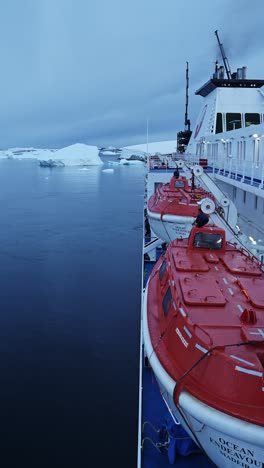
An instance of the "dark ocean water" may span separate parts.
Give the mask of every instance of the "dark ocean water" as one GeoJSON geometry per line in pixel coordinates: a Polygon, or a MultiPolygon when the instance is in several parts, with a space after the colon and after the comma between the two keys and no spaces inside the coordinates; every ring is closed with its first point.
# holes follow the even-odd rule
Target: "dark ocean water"
{"type": "Polygon", "coordinates": [[[144,166],[115,166],[113,175],[101,171],[109,166],[105,157],[106,164],[102,167],[91,167],[84,171],[79,168],[40,168],[36,161],[0,160],[0,192],[1,208],[0,241],[0,435],[0,467],[108,467],[112,464],[116,467],[135,468],[137,456],[138,370],[141,287],[142,220],[144,181],[144,166]]]}

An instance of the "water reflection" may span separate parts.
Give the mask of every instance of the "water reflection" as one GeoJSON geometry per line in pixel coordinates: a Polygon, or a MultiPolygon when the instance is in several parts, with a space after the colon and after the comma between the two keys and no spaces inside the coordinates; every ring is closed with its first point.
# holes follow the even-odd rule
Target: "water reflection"
{"type": "Polygon", "coordinates": [[[74,167],[52,168],[45,168],[39,167],[38,173],[41,181],[45,181],[44,183],[51,188],[55,186],[58,192],[63,186],[63,191],[67,190],[73,193],[80,193],[84,192],[89,194],[96,192],[99,188],[100,174],[103,166],[97,166],[81,167],[76,166],[74,167]]]}
{"type": "Polygon", "coordinates": [[[142,168],[121,167],[112,174],[102,173],[103,166],[86,168],[42,168],[34,161],[0,160],[1,227],[0,232],[0,275],[1,283],[0,306],[0,336],[1,371],[0,406],[3,430],[1,435],[2,447],[9,447],[10,466],[80,467],[89,465],[91,458],[89,447],[100,456],[100,466],[107,466],[112,459],[118,436],[118,451],[122,466],[125,458],[127,468],[136,466],[137,427],[134,423],[138,408],[138,362],[141,286],[141,262],[142,232],[139,228],[142,219],[144,186],[142,168]],[[107,413],[107,436],[103,441],[104,451],[102,452],[102,426],[107,413]],[[120,394],[120,377],[122,375],[122,393],[120,394]]]}

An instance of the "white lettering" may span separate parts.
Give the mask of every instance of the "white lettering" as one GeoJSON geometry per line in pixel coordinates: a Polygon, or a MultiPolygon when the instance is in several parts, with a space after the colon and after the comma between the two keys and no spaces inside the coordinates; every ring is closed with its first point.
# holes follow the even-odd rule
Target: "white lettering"
{"type": "Polygon", "coordinates": [[[234,463],[245,468],[251,468],[252,466],[262,468],[264,468],[264,462],[254,459],[255,455],[252,449],[245,448],[238,445],[234,443],[229,440],[225,440],[223,437],[219,437],[217,441],[210,436],[210,441],[214,446],[218,447],[220,454],[234,463]]]}

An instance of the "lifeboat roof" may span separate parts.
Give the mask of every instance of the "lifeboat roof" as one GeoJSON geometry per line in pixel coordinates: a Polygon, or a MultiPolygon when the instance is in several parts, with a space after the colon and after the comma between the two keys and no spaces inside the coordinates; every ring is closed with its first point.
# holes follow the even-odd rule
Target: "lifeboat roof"
{"type": "Polygon", "coordinates": [[[202,200],[206,198],[214,199],[211,193],[208,192],[201,187],[189,184],[189,180],[184,176],[179,176],[177,177],[173,176],[169,183],[161,184],[157,187],[156,191],[150,198],[148,202],[148,207],[149,211],[156,213],[189,216],[196,217],[198,214],[198,210],[202,200]]]}
{"type": "Polygon", "coordinates": [[[246,251],[233,244],[226,242],[224,229],[208,225],[201,228],[193,228],[188,239],[178,239],[169,244],[166,254],[157,262],[149,279],[147,304],[148,322],[151,341],[160,361],[170,376],[178,383],[175,398],[183,388],[205,403],[229,414],[260,425],[264,425],[264,382],[263,378],[264,368],[264,275],[260,262],[246,251]]]}

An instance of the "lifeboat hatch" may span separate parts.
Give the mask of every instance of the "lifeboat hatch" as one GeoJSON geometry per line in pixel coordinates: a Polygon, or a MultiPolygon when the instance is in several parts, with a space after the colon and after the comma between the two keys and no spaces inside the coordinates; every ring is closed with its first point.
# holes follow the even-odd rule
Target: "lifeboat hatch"
{"type": "MultiPolygon", "coordinates": [[[[263,343],[264,341],[264,328],[258,327],[246,327],[242,326],[242,336],[244,340],[249,341],[254,341],[259,343],[263,343]]],[[[261,354],[264,358],[264,354],[262,353],[261,354]]],[[[263,358],[262,360],[262,366],[263,364],[263,358]]]]}
{"type": "Polygon", "coordinates": [[[180,279],[180,284],[183,296],[184,302],[189,305],[208,306],[224,306],[226,302],[224,297],[217,284],[214,278],[206,278],[206,282],[201,276],[200,278],[194,275],[189,275],[188,277],[186,276],[180,279]]]}
{"type": "Polygon", "coordinates": [[[264,308],[264,280],[263,280],[259,278],[239,278],[238,280],[238,284],[242,290],[253,306],[261,308],[264,308]]]}
{"type": "Polygon", "coordinates": [[[186,251],[182,252],[178,251],[176,256],[174,257],[175,259],[175,265],[177,270],[180,271],[186,271],[205,272],[209,271],[209,267],[206,263],[202,256],[203,255],[198,254],[190,256],[191,257],[186,256],[186,251]]]}
{"type": "Polygon", "coordinates": [[[261,276],[261,272],[259,267],[255,262],[254,264],[251,258],[246,256],[241,253],[236,252],[235,255],[232,251],[230,252],[226,252],[225,256],[222,259],[222,260],[224,264],[231,273],[240,274],[244,274],[248,275],[249,274],[255,276],[261,276]]]}

